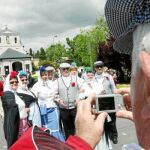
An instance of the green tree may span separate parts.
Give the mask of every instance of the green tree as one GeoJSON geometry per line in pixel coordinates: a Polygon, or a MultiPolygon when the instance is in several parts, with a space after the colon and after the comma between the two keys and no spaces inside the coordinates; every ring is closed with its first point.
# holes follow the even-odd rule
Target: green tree
{"type": "Polygon", "coordinates": [[[34,57],[37,58],[39,58],[40,54],[39,50],[38,49],[35,53],[34,57]]]}
{"type": "Polygon", "coordinates": [[[31,56],[33,56],[33,51],[31,47],[29,50],[30,57],[31,56]]]}
{"type": "Polygon", "coordinates": [[[40,49],[40,53],[39,58],[41,60],[45,60],[46,58],[46,53],[44,49],[44,48],[41,47],[40,49]]]}
{"type": "Polygon", "coordinates": [[[59,43],[58,44],[52,45],[48,48],[47,47],[46,54],[48,55],[46,55],[48,59],[49,60],[53,62],[56,62],[60,60],[61,59],[63,58],[61,57],[67,57],[68,56],[66,50],[65,45],[63,45],[59,43]]]}
{"type": "Polygon", "coordinates": [[[95,26],[94,26],[88,30],[81,31],[80,34],[79,34],[71,40],[72,39],[66,38],[66,39],[68,46],[69,44],[68,53],[69,57],[73,59],[79,65],[90,66],[92,67],[94,62],[97,60],[97,57],[99,53],[99,48],[101,44],[106,42],[109,35],[108,30],[105,19],[103,17],[99,17],[101,18],[97,19],[95,26]]]}

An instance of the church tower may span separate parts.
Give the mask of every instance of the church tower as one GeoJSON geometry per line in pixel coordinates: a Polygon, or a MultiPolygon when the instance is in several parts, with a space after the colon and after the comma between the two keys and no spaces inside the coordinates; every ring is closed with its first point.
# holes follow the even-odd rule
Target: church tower
{"type": "Polygon", "coordinates": [[[0,72],[2,75],[6,75],[10,73],[10,72],[15,70],[16,71],[24,70],[27,71],[32,71],[32,69],[31,56],[27,55],[25,51],[21,41],[20,34],[18,32],[10,30],[6,25],[5,28],[0,30],[0,72]]]}
{"type": "Polygon", "coordinates": [[[20,36],[21,35],[17,32],[13,31],[7,28],[9,27],[5,26],[5,28],[1,30],[0,31],[0,53],[4,51],[9,48],[13,48],[13,49],[18,51],[21,52],[25,53],[25,51],[24,51],[20,36]]]}

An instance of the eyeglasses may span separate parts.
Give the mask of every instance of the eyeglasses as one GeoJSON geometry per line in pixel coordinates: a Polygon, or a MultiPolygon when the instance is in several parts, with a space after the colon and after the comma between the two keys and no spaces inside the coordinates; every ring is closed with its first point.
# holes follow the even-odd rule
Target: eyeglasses
{"type": "Polygon", "coordinates": [[[16,83],[17,85],[18,81],[10,81],[10,84],[12,84],[16,83]]]}
{"type": "Polygon", "coordinates": [[[94,67],[97,68],[102,69],[102,66],[98,66],[94,67]]]}
{"type": "Polygon", "coordinates": [[[22,82],[27,81],[27,79],[21,79],[22,82]]]}
{"type": "Polygon", "coordinates": [[[68,68],[62,68],[63,71],[68,70],[70,69],[68,68]]]}

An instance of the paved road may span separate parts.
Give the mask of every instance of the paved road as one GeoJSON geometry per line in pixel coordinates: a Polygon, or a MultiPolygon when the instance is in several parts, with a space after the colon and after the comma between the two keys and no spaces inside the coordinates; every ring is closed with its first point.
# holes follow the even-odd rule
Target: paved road
{"type": "Polygon", "coordinates": [[[137,143],[136,133],[135,130],[134,123],[131,121],[124,119],[119,119],[118,117],[117,122],[118,136],[119,136],[118,140],[119,140],[118,144],[113,144],[113,149],[116,150],[121,150],[121,147],[125,144],[133,143],[137,143]]]}
{"type": "Polygon", "coordinates": [[[7,149],[6,142],[4,137],[3,128],[3,123],[2,125],[3,121],[1,117],[0,118],[0,150],[6,150],[7,149]]]}
{"type": "MultiPolygon", "coordinates": [[[[117,126],[119,138],[119,140],[118,144],[112,144],[113,148],[113,150],[121,150],[122,145],[129,143],[133,143],[133,142],[137,143],[136,135],[135,134],[135,130],[134,123],[131,121],[125,119],[121,119],[117,118],[117,126]]],[[[7,149],[5,140],[3,132],[3,121],[1,117],[0,118],[0,150],[5,150],[7,149]]],[[[1,100],[0,103],[0,111],[2,110],[1,107],[1,100]]],[[[2,113],[1,111],[0,114],[2,113]]]]}

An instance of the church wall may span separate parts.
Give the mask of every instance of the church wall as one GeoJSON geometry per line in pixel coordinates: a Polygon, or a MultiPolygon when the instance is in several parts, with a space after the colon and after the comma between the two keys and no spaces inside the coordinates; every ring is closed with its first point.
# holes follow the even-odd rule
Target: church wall
{"type": "Polygon", "coordinates": [[[30,59],[14,59],[10,60],[4,60],[0,62],[0,65],[1,75],[6,75],[7,69],[9,73],[12,71],[13,71],[13,67],[12,66],[14,62],[20,62],[22,65],[22,70],[29,71],[31,72],[32,70],[32,64],[30,59]]]}

